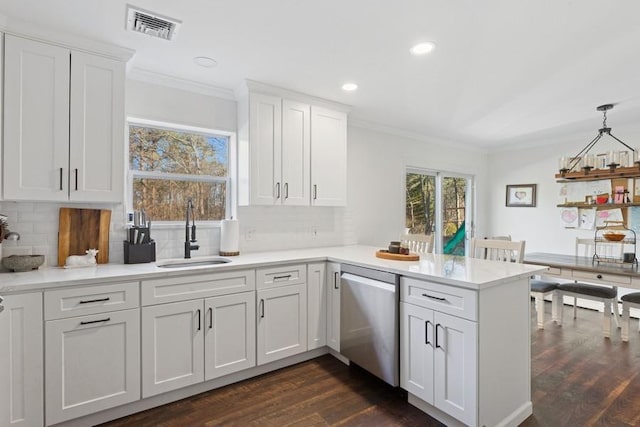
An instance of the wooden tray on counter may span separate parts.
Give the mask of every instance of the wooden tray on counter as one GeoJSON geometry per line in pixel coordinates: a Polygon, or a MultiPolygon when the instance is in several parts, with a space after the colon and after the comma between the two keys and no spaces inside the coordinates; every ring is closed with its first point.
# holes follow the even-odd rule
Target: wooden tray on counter
{"type": "Polygon", "coordinates": [[[420,258],[418,254],[413,254],[411,253],[407,255],[403,254],[397,254],[388,252],[388,250],[377,250],[375,256],[379,258],[391,260],[408,261],[418,261],[420,258]]]}

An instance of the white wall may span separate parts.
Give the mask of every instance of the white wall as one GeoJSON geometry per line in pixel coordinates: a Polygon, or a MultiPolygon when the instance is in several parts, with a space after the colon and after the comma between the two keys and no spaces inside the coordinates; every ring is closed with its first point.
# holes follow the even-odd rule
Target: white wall
{"type": "Polygon", "coordinates": [[[487,208],[485,187],[487,179],[486,162],[486,153],[479,151],[474,151],[453,145],[442,145],[426,140],[421,140],[350,126],[348,130],[348,202],[353,220],[356,235],[359,243],[385,247],[390,240],[397,240],[404,229],[405,217],[405,200],[404,189],[405,171],[407,166],[467,174],[475,176],[477,192],[476,215],[476,235],[483,235],[486,228],[485,221],[487,208]]]}
{"type": "MultiPolygon", "coordinates": [[[[547,139],[533,143],[531,148],[503,150],[489,154],[488,161],[489,166],[488,201],[490,205],[488,225],[490,234],[511,234],[513,240],[526,240],[526,252],[548,252],[566,254],[574,254],[576,237],[594,237],[594,231],[571,229],[564,229],[559,219],[560,209],[556,206],[560,202],[558,194],[560,187],[554,177],[558,169],[558,160],[561,155],[574,156],[596,136],[599,123],[595,122],[593,131],[547,139]],[[514,207],[505,207],[505,188],[507,184],[537,184],[537,204],[536,208],[514,207]]],[[[633,147],[640,146],[640,128],[636,126],[613,126],[613,134],[633,147]]],[[[622,150],[623,146],[605,135],[592,150],[595,154],[604,153],[611,149],[622,150]]]]}

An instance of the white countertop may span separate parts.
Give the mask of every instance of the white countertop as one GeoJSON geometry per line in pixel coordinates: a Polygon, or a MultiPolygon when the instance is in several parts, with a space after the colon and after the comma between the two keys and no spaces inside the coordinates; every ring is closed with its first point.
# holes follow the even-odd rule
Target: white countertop
{"type": "MultiPolygon", "coordinates": [[[[156,263],[138,264],[107,264],[90,267],[67,268],[55,267],[43,267],[37,270],[15,273],[0,273],[0,293],[21,292],[46,289],[64,286],[102,283],[129,280],[135,280],[232,270],[242,268],[254,268],[266,265],[328,261],[351,264],[387,271],[424,280],[435,280],[441,283],[478,290],[521,277],[528,276],[547,269],[541,266],[491,261],[450,255],[422,254],[420,261],[393,261],[374,257],[378,247],[356,245],[346,246],[305,249],[244,254],[234,257],[227,257],[233,262],[211,266],[193,266],[169,269],[157,267],[156,263]]],[[[193,260],[205,259],[213,257],[194,257],[193,260]]]]}

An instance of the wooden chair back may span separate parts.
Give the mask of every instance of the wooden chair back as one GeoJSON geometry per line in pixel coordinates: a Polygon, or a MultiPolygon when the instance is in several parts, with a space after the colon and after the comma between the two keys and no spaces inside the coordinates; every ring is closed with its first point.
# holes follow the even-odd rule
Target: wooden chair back
{"type": "Polygon", "coordinates": [[[421,253],[431,253],[433,250],[433,235],[408,234],[404,234],[401,238],[401,243],[404,243],[408,244],[410,252],[421,253]]]}
{"type": "MultiPolygon", "coordinates": [[[[598,242],[598,257],[605,258],[622,259],[624,245],[617,243],[598,242]]],[[[594,238],[576,238],[575,251],[575,256],[582,256],[592,258],[595,252],[595,243],[594,238]]]]}
{"type": "Polygon", "coordinates": [[[470,247],[470,256],[474,258],[480,258],[490,260],[504,261],[509,262],[522,263],[524,258],[525,241],[515,241],[488,239],[472,239],[470,247]]]}

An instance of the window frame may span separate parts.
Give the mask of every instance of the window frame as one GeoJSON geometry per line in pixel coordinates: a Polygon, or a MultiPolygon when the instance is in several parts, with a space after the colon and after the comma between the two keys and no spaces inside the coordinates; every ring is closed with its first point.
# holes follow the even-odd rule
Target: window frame
{"type": "MultiPolygon", "coordinates": [[[[151,171],[138,171],[131,169],[130,152],[130,125],[150,127],[172,131],[186,132],[210,136],[222,136],[228,138],[228,153],[227,177],[207,175],[171,174],[172,178],[185,181],[198,181],[216,183],[225,183],[225,218],[236,217],[237,210],[236,197],[236,161],[237,155],[236,132],[199,127],[175,123],[128,116],[126,120],[126,179],[126,197],[125,212],[129,213],[133,212],[133,178],[166,179],[168,173],[151,171]]],[[[172,228],[184,225],[182,220],[168,221],[155,221],[151,218],[156,228],[172,228]]],[[[202,225],[206,228],[213,227],[220,227],[221,220],[199,220],[197,225],[202,225]]],[[[125,223],[129,222],[125,217],[125,223]]]]}

